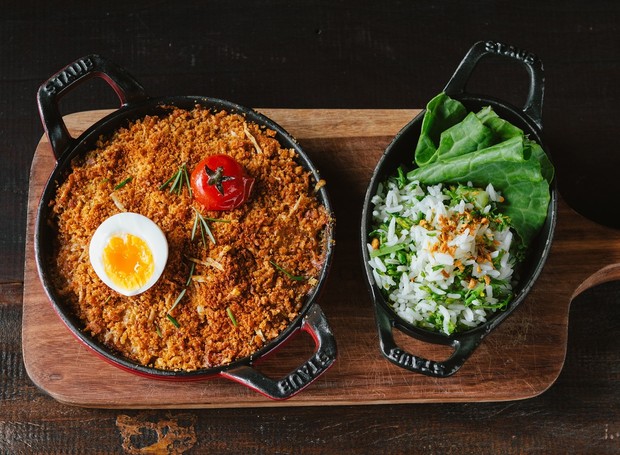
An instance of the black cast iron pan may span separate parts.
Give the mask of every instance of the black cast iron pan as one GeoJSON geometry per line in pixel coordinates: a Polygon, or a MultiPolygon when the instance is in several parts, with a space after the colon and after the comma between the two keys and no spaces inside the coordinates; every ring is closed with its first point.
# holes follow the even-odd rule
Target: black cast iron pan
{"type": "MultiPolygon", "coordinates": [[[[140,365],[121,356],[83,332],[83,325],[53,287],[49,270],[53,249],[55,231],[50,226],[50,201],[54,198],[57,185],[67,177],[72,160],[92,149],[99,136],[107,136],[130,122],[147,116],[165,113],[167,105],[190,109],[198,105],[215,110],[241,114],[250,121],[275,131],[277,139],[284,148],[294,149],[298,154],[300,164],[312,173],[317,182],[320,178],[318,171],[296,141],[279,125],[255,111],[222,99],[194,96],[181,96],[154,98],[147,96],[142,86],[122,68],[97,54],[79,59],[67,66],[42,84],[38,92],[38,106],[41,119],[55,155],[57,163],[44,189],[38,208],[35,231],[35,256],[40,278],[46,293],[58,315],[76,337],[105,360],[118,367],[149,378],[173,380],[199,380],[217,376],[223,376],[243,384],[273,399],[287,399],[302,390],[327,370],[336,359],[336,342],[325,316],[317,301],[326,279],[333,254],[334,224],[328,225],[326,260],[320,275],[318,284],[307,298],[297,318],[274,340],[253,354],[228,365],[188,372],[162,370],[140,365]],[[70,135],[59,112],[58,103],[62,96],[92,77],[100,77],[112,87],[121,101],[120,108],[97,122],[76,139],[70,135]],[[309,333],[315,341],[315,353],[284,377],[279,379],[269,378],[252,366],[280,346],[301,331],[309,333]]],[[[320,202],[325,206],[333,221],[333,212],[325,187],[317,192],[320,202]]]]}
{"type": "MultiPolygon", "coordinates": [[[[415,166],[413,158],[421,127],[424,110],[398,133],[386,149],[375,169],[368,187],[363,208],[361,227],[361,246],[367,282],[374,305],[381,353],[390,361],[408,370],[436,377],[447,377],[457,372],[486,336],[514,311],[525,299],[542,270],[550,250],[557,215],[557,192],[555,178],[551,185],[551,195],[546,221],[534,242],[521,269],[521,278],[515,290],[515,297],[506,310],[495,314],[484,324],[472,329],[449,336],[414,326],[402,320],[385,300],[375,283],[368,262],[370,258],[366,247],[372,219],[372,209],[371,198],[376,194],[379,183],[396,173],[397,168],[402,165],[411,169],[415,166]],[[406,351],[396,344],[393,333],[394,328],[424,342],[450,346],[453,350],[452,356],[443,361],[430,360],[406,351]]],[[[549,151],[545,145],[541,134],[542,126],[541,115],[544,90],[544,79],[542,62],[534,54],[494,41],[481,41],[472,45],[443,91],[451,97],[462,102],[469,111],[476,111],[490,105],[498,115],[520,128],[532,139],[537,141],[548,155],[549,151]],[[517,108],[497,99],[466,93],[466,84],[480,59],[489,56],[507,58],[525,67],[529,75],[529,92],[523,108],[517,108]]]]}

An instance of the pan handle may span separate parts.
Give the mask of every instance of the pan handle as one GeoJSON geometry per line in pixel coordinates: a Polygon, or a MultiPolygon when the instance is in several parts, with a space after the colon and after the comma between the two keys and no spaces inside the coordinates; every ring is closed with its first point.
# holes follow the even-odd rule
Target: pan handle
{"type": "Polygon", "coordinates": [[[450,96],[464,93],[466,85],[476,65],[481,58],[488,55],[494,55],[511,59],[525,66],[530,78],[529,93],[522,111],[531,118],[540,129],[542,129],[542,108],[544,93],[544,72],[541,60],[533,53],[496,41],[480,41],[473,45],[463,59],[444,89],[445,93],[450,96]]]}
{"type": "Polygon", "coordinates": [[[283,378],[275,380],[264,375],[248,364],[223,371],[221,375],[229,378],[261,393],[274,400],[283,400],[292,397],[310,384],[326,371],[335,362],[337,351],[336,342],[323,311],[318,304],[314,304],[309,310],[302,323],[300,330],[307,332],[313,337],[316,345],[316,350],[312,357],[306,361],[299,367],[289,373],[283,378]]]}
{"type": "Polygon", "coordinates": [[[413,372],[424,374],[428,376],[443,378],[450,376],[457,372],[482,341],[486,333],[477,333],[451,340],[446,339],[446,345],[450,345],[454,350],[453,354],[445,361],[433,361],[412,354],[397,346],[393,336],[394,320],[377,302],[375,305],[376,321],[378,329],[380,350],[389,361],[400,367],[413,372]]]}
{"type": "Polygon", "coordinates": [[[121,107],[132,103],[141,101],[148,98],[141,84],[121,67],[98,55],[94,54],[83,57],[68,65],[50,78],[39,87],[37,99],[39,114],[57,161],[70,147],[75,139],[69,134],[59,110],[58,103],[67,92],[93,77],[100,77],[112,87],[121,101],[121,107]]]}

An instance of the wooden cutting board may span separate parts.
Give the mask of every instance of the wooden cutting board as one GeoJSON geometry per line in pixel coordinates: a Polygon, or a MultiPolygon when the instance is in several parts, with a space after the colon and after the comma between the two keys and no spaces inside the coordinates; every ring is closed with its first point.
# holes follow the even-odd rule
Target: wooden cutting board
{"type": "MultiPolygon", "coordinates": [[[[332,405],[429,402],[498,401],[524,399],[538,395],[552,385],[561,371],[566,352],[569,306],[574,296],[591,286],[620,277],[620,232],[596,224],[575,213],[560,199],[556,235],[546,267],[528,298],[503,324],[488,336],[461,369],[452,377],[441,379],[428,377],[406,371],[387,362],[379,352],[372,305],[364,283],[359,247],[359,227],[364,192],[376,163],[393,136],[420,111],[414,110],[317,110],[259,109],[295,136],[327,180],[337,219],[337,241],[335,258],[327,285],[319,303],[328,318],[338,344],[338,359],[333,367],[301,393],[287,401],[272,401],[238,384],[219,377],[206,381],[178,383],[142,378],[120,370],[101,360],[76,341],[53,311],[39,282],[33,251],[33,232],[38,200],[55,163],[48,140],[43,137],[37,147],[32,164],[30,179],[23,303],[23,356],[28,375],[36,385],[60,402],[87,407],[124,408],[201,408],[332,405]]],[[[260,370],[278,378],[303,363],[312,351],[312,343],[305,333],[262,363],[260,370]]],[[[74,138],[109,111],[89,111],[66,116],[66,123],[74,138]]],[[[448,348],[432,346],[398,336],[397,341],[406,348],[430,358],[443,359],[449,356],[448,348]]]]}

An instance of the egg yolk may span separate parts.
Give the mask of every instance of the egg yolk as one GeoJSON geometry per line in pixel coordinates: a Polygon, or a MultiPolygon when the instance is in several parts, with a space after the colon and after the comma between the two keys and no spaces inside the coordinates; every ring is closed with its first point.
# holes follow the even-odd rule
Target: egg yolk
{"type": "Polygon", "coordinates": [[[139,237],[129,234],[127,234],[122,237],[115,236],[111,238],[105,247],[103,253],[103,262],[106,274],[116,285],[126,290],[133,290],[145,285],[154,272],[154,264],[152,252],[146,242],[139,237]]]}

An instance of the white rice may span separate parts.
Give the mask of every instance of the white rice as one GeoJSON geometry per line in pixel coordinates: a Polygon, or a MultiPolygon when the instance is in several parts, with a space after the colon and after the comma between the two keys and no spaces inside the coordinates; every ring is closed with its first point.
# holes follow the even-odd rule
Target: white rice
{"type": "Polygon", "coordinates": [[[505,307],[512,296],[512,281],[515,258],[510,253],[513,235],[497,211],[496,203],[504,199],[491,185],[484,189],[486,206],[475,205],[471,196],[455,197],[454,189],[440,184],[426,187],[416,181],[410,182],[400,188],[396,178],[380,185],[372,201],[374,205],[372,239],[381,239],[380,246],[368,242],[369,261],[376,284],[384,293],[397,314],[411,324],[449,334],[475,327],[485,322],[492,313],[505,307]],[[395,249],[385,255],[385,248],[395,249]]]}

